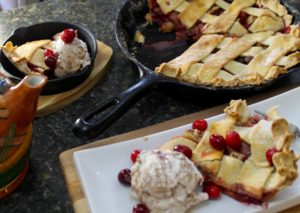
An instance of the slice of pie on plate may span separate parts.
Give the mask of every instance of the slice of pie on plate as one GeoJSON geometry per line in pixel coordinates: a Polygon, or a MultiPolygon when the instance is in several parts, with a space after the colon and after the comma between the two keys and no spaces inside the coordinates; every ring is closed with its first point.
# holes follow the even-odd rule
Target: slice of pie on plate
{"type": "Polygon", "coordinates": [[[225,118],[221,120],[211,123],[207,129],[200,134],[198,130],[190,130],[182,136],[174,138],[162,146],[162,149],[167,149],[172,150],[175,145],[184,145],[193,150],[192,160],[205,175],[207,180],[221,187],[223,192],[240,201],[249,203],[261,204],[273,196],[279,191],[289,186],[294,182],[298,175],[297,167],[296,163],[299,158],[290,147],[295,139],[294,133],[290,128],[288,121],[280,116],[277,111],[277,107],[273,107],[266,112],[264,116],[258,115],[253,115],[248,108],[246,102],[242,100],[233,100],[228,107],[225,108],[225,118]],[[228,144],[228,133],[235,132],[239,135],[239,141],[240,145],[237,149],[228,144]],[[224,138],[225,148],[220,149],[211,142],[212,135],[224,138]],[[194,137],[189,135],[195,135],[194,137]]]}

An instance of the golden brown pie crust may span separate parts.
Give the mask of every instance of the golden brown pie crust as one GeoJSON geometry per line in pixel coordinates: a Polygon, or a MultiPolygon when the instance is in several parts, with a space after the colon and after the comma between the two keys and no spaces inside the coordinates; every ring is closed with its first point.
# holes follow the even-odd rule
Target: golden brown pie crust
{"type": "Polygon", "coordinates": [[[229,106],[224,109],[225,113],[225,118],[221,120],[211,123],[206,131],[200,134],[198,130],[188,130],[181,136],[175,137],[161,147],[164,150],[173,150],[174,146],[179,145],[184,145],[193,150],[192,160],[199,168],[203,172],[210,177],[211,181],[223,188],[223,191],[236,199],[243,201],[247,200],[251,202],[258,203],[265,201],[276,194],[279,191],[289,186],[294,182],[298,175],[297,167],[296,163],[300,156],[297,156],[290,147],[294,140],[294,133],[290,130],[288,121],[280,116],[277,111],[277,107],[272,107],[265,113],[266,117],[249,127],[242,126],[252,117],[245,100],[232,100],[229,106]],[[212,134],[218,134],[224,137],[231,130],[237,131],[244,143],[246,143],[250,146],[251,154],[245,159],[240,159],[234,155],[229,154],[224,150],[217,150],[211,146],[209,139],[212,134]],[[273,165],[270,164],[266,157],[266,151],[274,147],[279,151],[273,155],[273,165]]]}
{"type": "Polygon", "coordinates": [[[154,71],[178,80],[190,83],[220,87],[233,87],[247,85],[259,85],[276,78],[282,74],[286,73],[288,69],[296,65],[300,62],[300,26],[291,24],[293,18],[288,12],[285,6],[281,4],[279,0],[235,0],[231,3],[221,0],[194,0],[188,1],[170,0],[161,0],[156,2],[160,5],[161,10],[166,14],[172,11],[177,11],[180,22],[188,29],[192,28],[200,22],[205,24],[201,31],[203,35],[191,46],[182,54],[176,58],[168,62],[163,63],[154,71]],[[212,11],[223,10],[221,14],[215,15],[212,11]],[[245,59],[241,63],[240,58],[245,59]]]}

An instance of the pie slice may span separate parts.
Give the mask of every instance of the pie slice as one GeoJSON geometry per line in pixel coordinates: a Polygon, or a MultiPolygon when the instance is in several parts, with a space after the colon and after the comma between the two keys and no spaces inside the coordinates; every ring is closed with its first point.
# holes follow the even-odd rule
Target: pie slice
{"type": "Polygon", "coordinates": [[[45,39],[44,40],[40,40],[28,42],[20,46],[15,46],[11,43],[13,42],[8,42],[3,46],[2,47],[3,52],[10,61],[20,70],[26,74],[33,73],[41,73],[50,68],[45,64],[44,49],[44,48],[50,45],[51,44],[51,40],[45,39]],[[35,68],[34,70],[31,68],[35,68]]]}
{"type": "Polygon", "coordinates": [[[290,130],[288,121],[280,116],[277,111],[277,107],[273,107],[266,112],[264,116],[260,115],[253,115],[248,108],[246,101],[240,100],[233,100],[228,107],[225,108],[225,118],[211,123],[205,131],[201,133],[197,130],[190,130],[183,135],[195,134],[195,137],[188,136],[191,138],[198,138],[198,142],[182,136],[178,137],[163,145],[163,147],[169,146],[173,147],[174,143],[188,146],[193,152],[192,160],[205,175],[208,183],[212,182],[222,188],[223,192],[240,201],[261,204],[273,196],[279,191],[289,186],[294,182],[298,175],[297,167],[296,163],[300,156],[296,155],[291,148],[294,138],[294,133],[290,130]],[[239,148],[234,148],[228,141],[228,134],[235,130],[240,137],[239,148]],[[212,135],[224,138],[225,148],[220,149],[220,146],[217,146],[211,141],[212,135]],[[190,142],[194,146],[189,146],[190,142]]]}

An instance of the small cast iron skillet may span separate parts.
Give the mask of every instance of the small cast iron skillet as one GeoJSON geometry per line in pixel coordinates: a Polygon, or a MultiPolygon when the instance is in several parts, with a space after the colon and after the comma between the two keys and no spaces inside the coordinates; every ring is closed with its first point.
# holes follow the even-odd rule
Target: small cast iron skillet
{"type": "MultiPolygon", "coordinates": [[[[98,50],[97,42],[95,36],[88,30],[80,26],[74,24],[62,22],[45,22],[25,27],[21,27],[14,30],[12,34],[8,37],[4,43],[11,41],[15,45],[19,46],[27,42],[36,40],[45,39],[53,39],[53,36],[58,33],[63,31],[64,29],[71,28],[77,30],[78,38],[82,39],[87,45],[91,60],[91,64],[86,67],[80,71],[60,78],[49,79],[42,91],[42,95],[47,95],[59,93],[69,90],[75,87],[84,81],[90,74],[92,70],[94,65],[94,61],[98,50]]],[[[8,73],[12,75],[11,80],[16,83],[20,81],[25,75],[25,74],[17,69],[7,58],[1,50],[0,55],[0,61],[2,66],[8,73]]]]}
{"type": "MultiPolygon", "coordinates": [[[[159,42],[172,39],[173,34],[163,34],[159,33],[156,27],[145,25],[145,21],[144,17],[148,10],[146,0],[128,0],[122,7],[118,14],[116,24],[115,32],[118,43],[127,57],[136,67],[140,74],[140,81],[128,89],[117,96],[110,98],[99,105],[93,110],[84,114],[76,120],[73,127],[73,131],[76,136],[83,138],[93,138],[103,131],[126,110],[146,92],[159,86],[164,90],[168,90],[171,93],[192,97],[195,99],[205,95],[236,97],[240,97],[247,94],[248,95],[271,87],[291,73],[297,71],[300,65],[289,70],[288,73],[282,75],[278,78],[270,81],[262,85],[231,87],[218,87],[181,82],[156,73],[152,70],[163,62],[171,60],[180,54],[191,45],[186,42],[173,43],[174,48],[164,48],[153,50],[153,46],[146,44],[142,46],[137,44],[134,40],[134,35],[137,30],[141,30],[147,39],[151,42],[159,42]]],[[[289,11],[296,17],[299,17],[300,6],[300,2],[296,5],[292,5],[293,10],[289,11]]],[[[284,3],[290,2],[287,0],[284,3]]],[[[161,43],[161,47],[164,42],[161,43]]]]}

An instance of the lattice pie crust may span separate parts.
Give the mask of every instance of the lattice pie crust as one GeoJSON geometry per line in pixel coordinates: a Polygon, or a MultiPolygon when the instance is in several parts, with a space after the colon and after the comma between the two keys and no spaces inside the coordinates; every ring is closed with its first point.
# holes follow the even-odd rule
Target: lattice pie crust
{"type": "MultiPolygon", "coordinates": [[[[228,86],[255,85],[262,84],[269,80],[276,78],[300,62],[300,54],[298,50],[300,49],[300,29],[298,25],[291,25],[293,18],[279,0],[235,0],[231,3],[223,0],[157,0],[157,4],[165,15],[172,13],[176,14],[181,24],[187,29],[191,29],[197,26],[203,25],[200,38],[182,54],[176,58],[157,67],[156,72],[160,73],[179,80],[191,83],[212,85],[215,86],[228,86]],[[214,15],[217,10],[222,10],[222,14],[214,15]]],[[[161,29],[167,31],[174,29],[174,22],[166,21],[161,29]],[[172,28],[168,29],[164,26],[169,26],[172,28]]]]}
{"type": "Polygon", "coordinates": [[[266,117],[250,127],[245,126],[251,115],[245,101],[239,100],[233,100],[225,110],[225,119],[211,123],[205,132],[200,134],[198,130],[189,130],[185,132],[183,136],[176,137],[162,146],[161,149],[166,150],[173,150],[174,146],[179,144],[188,146],[193,152],[192,160],[204,173],[212,178],[212,181],[223,188],[224,192],[236,198],[239,196],[246,196],[258,202],[264,201],[272,196],[277,192],[292,184],[298,175],[296,162],[299,158],[290,148],[295,136],[289,127],[289,123],[279,115],[275,106],[266,112],[266,117]],[[251,155],[246,158],[239,152],[234,152],[220,151],[215,149],[210,145],[209,138],[211,134],[218,134],[225,137],[227,132],[234,130],[238,132],[243,142],[250,146],[251,155]],[[266,158],[266,151],[271,148],[275,148],[280,151],[273,155],[273,167],[266,158]]]}

